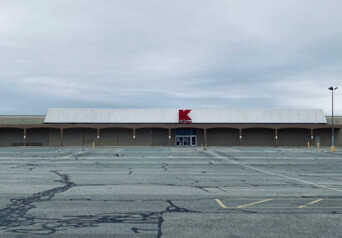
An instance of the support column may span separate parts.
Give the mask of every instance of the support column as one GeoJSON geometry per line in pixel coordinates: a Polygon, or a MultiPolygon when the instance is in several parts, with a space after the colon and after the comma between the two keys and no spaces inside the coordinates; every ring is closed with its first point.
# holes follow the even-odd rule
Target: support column
{"type": "Polygon", "coordinates": [[[100,130],[101,129],[97,128],[97,146],[99,146],[100,134],[100,130]]]}
{"type": "Polygon", "coordinates": [[[168,132],[169,146],[171,146],[171,130],[169,127],[168,132]]]}
{"type": "Polygon", "coordinates": [[[26,145],[26,134],[27,130],[28,129],[24,128],[23,141],[24,148],[26,145]]]}
{"type": "Polygon", "coordinates": [[[311,128],[311,141],[310,139],[311,143],[311,146],[314,146],[314,129],[311,128]]]}
{"type": "Polygon", "coordinates": [[[207,131],[205,127],[204,132],[204,146],[206,149],[207,145],[207,131]]]}
{"type": "Polygon", "coordinates": [[[61,128],[60,131],[60,146],[63,147],[63,128],[61,128]]]}
{"type": "Polygon", "coordinates": [[[239,129],[239,146],[242,146],[242,129],[239,129]]]}
{"type": "Polygon", "coordinates": [[[278,129],[275,129],[275,147],[278,147],[278,129]]]}

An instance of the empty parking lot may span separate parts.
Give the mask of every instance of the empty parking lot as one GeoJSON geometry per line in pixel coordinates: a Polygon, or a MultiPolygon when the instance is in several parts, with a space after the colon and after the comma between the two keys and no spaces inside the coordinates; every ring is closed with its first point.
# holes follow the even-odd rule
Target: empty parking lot
{"type": "Polygon", "coordinates": [[[239,147],[210,147],[206,150],[196,147],[116,147],[112,148],[79,148],[0,148],[0,237],[35,237],[39,236],[58,237],[342,237],[342,150],[338,149],[336,153],[330,153],[328,148],[322,148],[319,152],[313,148],[267,148],[239,147]]]}

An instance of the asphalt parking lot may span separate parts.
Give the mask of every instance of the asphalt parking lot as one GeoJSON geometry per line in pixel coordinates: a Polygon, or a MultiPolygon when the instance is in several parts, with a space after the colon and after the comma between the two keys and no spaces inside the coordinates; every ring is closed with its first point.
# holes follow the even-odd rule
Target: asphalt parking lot
{"type": "Polygon", "coordinates": [[[113,148],[80,148],[0,148],[0,237],[247,237],[342,237],[342,150],[338,147],[336,153],[330,153],[328,148],[322,148],[319,152],[314,148],[263,148],[241,147],[209,147],[207,151],[197,147],[192,148],[180,147],[117,147],[113,148]]]}

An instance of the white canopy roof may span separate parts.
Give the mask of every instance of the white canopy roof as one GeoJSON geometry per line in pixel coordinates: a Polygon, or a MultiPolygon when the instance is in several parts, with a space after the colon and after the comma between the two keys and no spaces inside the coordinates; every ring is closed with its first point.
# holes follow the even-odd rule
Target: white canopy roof
{"type": "MultiPolygon", "coordinates": [[[[45,123],[178,123],[178,109],[90,109],[68,108],[54,108],[49,109],[45,119],[45,123]]],[[[192,123],[295,123],[318,124],[326,124],[326,119],[322,110],[252,110],[236,110],[214,109],[194,109],[188,114],[192,120],[192,123]]]]}

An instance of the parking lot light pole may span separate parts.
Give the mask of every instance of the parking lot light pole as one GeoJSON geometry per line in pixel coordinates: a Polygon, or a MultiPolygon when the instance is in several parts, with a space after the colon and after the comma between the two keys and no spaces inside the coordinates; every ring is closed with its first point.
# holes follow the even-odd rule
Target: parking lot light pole
{"type": "Polygon", "coordinates": [[[335,152],[334,137],[334,105],[333,94],[334,90],[336,90],[339,88],[337,87],[329,87],[328,89],[332,91],[332,139],[331,152],[335,152]]]}

